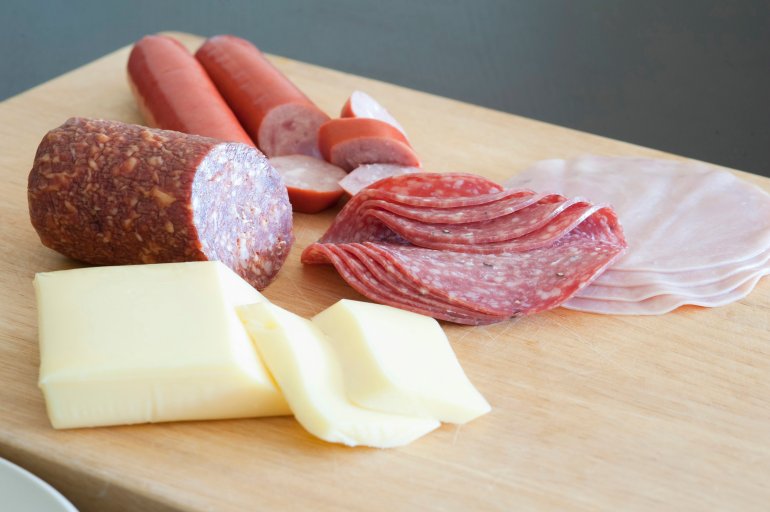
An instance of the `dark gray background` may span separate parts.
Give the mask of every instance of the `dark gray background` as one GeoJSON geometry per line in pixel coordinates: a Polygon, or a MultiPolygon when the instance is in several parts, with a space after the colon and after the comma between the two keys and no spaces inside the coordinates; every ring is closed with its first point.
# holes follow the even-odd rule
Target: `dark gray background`
{"type": "Polygon", "coordinates": [[[0,12],[0,99],[10,96],[138,39],[144,34],[174,29],[206,35],[232,33],[249,39],[265,51],[446,96],[497,109],[760,174],[770,175],[770,0],[521,0],[433,0],[429,1],[387,0],[189,1],[39,1],[3,0],[0,12]]]}

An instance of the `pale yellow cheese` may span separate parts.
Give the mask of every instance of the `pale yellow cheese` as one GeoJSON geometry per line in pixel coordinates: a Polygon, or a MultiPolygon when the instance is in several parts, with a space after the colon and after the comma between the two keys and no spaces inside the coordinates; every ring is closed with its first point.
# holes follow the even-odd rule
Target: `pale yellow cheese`
{"type": "Polygon", "coordinates": [[[460,365],[443,330],[435,319],[389,306],[343,299],[314,317],[311,321],[326,334],[342,364],[347,394],[354,403],[367,408],[388,412],[429,417],[451,423],[464,423],[490,411],[489,404],[470,382],[460,365]]]}
{"type": "Polygon", "coordinates": [[[324,440],[352,446],[360,445],[384,448],[404,445],[437,428],[440,423],[433,419],[417,418],[368,410],[355,405],[346,397],[341,370],[327,339],[310,321],[269,303],[259,303],[238,308],[239,313],[267,365],[277,381],[295,416],[302,426],[312,434],[324,440]]]}
{"type": "Polygon", "coordinates": [[[290,414],[288,406],[254,348],[234,309],[238,305],[265,301],[264,297],[219,261],[89,268],[37,274],[34,282],[37,296],[41,363],[39,383],[45,397],[50,420],[55,428],[68,428],[152,422],[263,416],[290,414]]]}

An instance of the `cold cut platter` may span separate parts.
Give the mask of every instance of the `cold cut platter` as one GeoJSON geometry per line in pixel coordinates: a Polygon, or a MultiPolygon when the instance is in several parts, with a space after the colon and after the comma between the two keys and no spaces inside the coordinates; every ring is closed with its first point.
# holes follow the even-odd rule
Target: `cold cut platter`
{"type": "MultiPolygon", "coordinates": [[[[114,123],[146,124],[142,82],[125,80],[130,46],[5,102],[0,107],[3,239],[0,281],[4,295],[0,328],[0,454],[48,480],[82,510],[404,509],[502,510],[535,508],[545,510],[648,509],[697,510],[718,508],[761,509],[769,497],[764,485],[770,444],[770,289],[761,276],[767,265],[767,241],[750,232],[764,233],[761,189],[770,190],[768,179],[723,169],[704,180],[728,195],[701,188],[690,207],[713,201],[725,214],[709,216],[698,242],[715,230],[729,234],[730,247],[708,247],[711,257],[677,258],[678,234],[689,234],[687,210],[667,210],[652,198],[648,176],[632,205],[671,218],[672,227],[645,235],[656,243],[653,257],[624,252],[640,238],[625,240],[610,206],[578,197],[586,193],[527,186],[548,173],[571,165],[601,167],[602,157],[655,159],[688,169],[702,165],[675,156],[277,57],[267,57],[302,93],[284,89],[291,107],[260,103],[260,123],[223,137],[248,141],[266,137],[265,146],[278,153],[287,144],[347,171],[364,164],[359,155],[378,152],[384,164],[445,171],[452,179],[470,174],[494,184],[468,200],[468,189],[440,205],[418,194],[426,180],[410,170],[390,178],[390,190],[367,189],[370,197],[335,206],[326,199],[335,189],[306,192],[301,182],[287,183],[295,209],[288,255],[271,245],[260,264],[227,265],[258,288],[271,303],[306,318],[317,315],[342,299],[383,302],[438,318],[465,373],[492,408],[466,425],[445,423],[423,438],[396,449],[350,448],[316,439],[289,416],[56,430],[52,428],[38,384],[39,357],[34,274],[84,266],[41,244],[65,252],[78,248],[101,256],[86,228],[102,231],[78,220],[81,205],[26,193],[33,162],[43,180],[52,180],[45,159],[62,139],[79,133],[93,147],[130,132],[114,123]],[[536,286],[542,297],[527,311],[520,303],[498,308],[495,291],[474,288],[499,270],[500,245],[527,247],[527,260],[569,261],[553,247],[581,247],[581,278],[560,267],[535,284],[512,284],[507,269],[500,290],[536,286]],[[577,311],[591,307],[648,308],[650,296],[720,307],[684,305],[664,314],[600,314],[577,311]],[[308,149],[305,124],[278,140],[269,133],[297,111],[307,112],[308,125],[322,125],[319,152],[308,149]],[[388,223],[391,231],[355,229],[351,239],[349,217],[365,224],[371,216],[388,223]],[[363,90],[384,104],[395,122],[373,123],[368,116],[384,116],[362,95],[363,90]],[[492,210],[503,212],[520,224],[506,223],[478,224],[492,210]],[[49,150],[34,155],[45,134],[73,117],[81,118],[53,132],[49,150]],[[82,230],[51,222],[51,209],[80,223],[82,230]],[[560,159],[533,177],[524,170],[545,159],[560,159]],[[482,273],[468,274],[457,262],[477,261],[482,273]],[[424,279],[435,267],[450,268],[435,280],[424,279]],[[383,149],[369,142],[383,136],[393,141],[383,149]],[[750,210],[729,208],[758,198],[750,210]],[[328,121],[324,112],[336,114],[344,104],[342,118],[328,121]],[[83,118],[112,120],[99,127],[83,118]],[[285,260],[279,271],[262,264],[285,260]],[[299,196],[308,214],[296,210],[299,196]],[[593,291],[583,281],[601,281],[593,291]]],[[[152,208],[134,220],[140,238],[114,245],[152,262],[168,238],[208,260],[221,246],[238,245],[248,226],[235,225],[227,240],[211,235],[212,211],[182,221],[152,208]],[[151,244],[144,243],[149,233],[166,233],[151,244]]],[[[235,154],[235,167],[255,157],[240,144],[216,144],[197,138],[175,157],[175,169],[220,205],[237,185],[204,179],[222,154],[235,154]]],[[[230,42],[213,40],[201,60],[215,83],[223,70],[218,54],[230,42]]],[[[259,229],[285,233],[286,195],[259,229]]],[[[181,199],[147,184],[142,189],[153,207],[181,199]]],[[[111,198],[126,187],[115,181],[84,180],[111,198]]],[[[185,45],[162,51],[198,50],[204,39],[187,34],[172,34],[185,45]]],[[[134,139],[168,148],[153,132],[139,130],[134,139]]],[[[75,187],[64,179],[57,188],[75,187]]],[[[431,368],[425,359],[414,367],[431,368]]]]}

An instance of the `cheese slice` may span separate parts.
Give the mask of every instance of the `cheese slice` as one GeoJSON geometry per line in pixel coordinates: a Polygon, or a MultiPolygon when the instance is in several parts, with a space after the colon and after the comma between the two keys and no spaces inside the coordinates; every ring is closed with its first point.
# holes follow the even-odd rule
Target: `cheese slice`
{"type": "Polygon", "coordinates": [[[343,299],[314,317],[311,321],[326,334],[342,364],[347,394],[353,402],[363,407],[387,412],[428,417],[451,423],[464,423],[490,411],[489,404],[470,382],[459,363],[443,330],[435,319],[389,306],[343,299]]]}
{"type": "Polygon", "coordinates": [[[341,369],[327,338],[309,321],[268,302],[239,307],[239,314],[263,358],[278,383],[296,418],[308,432],[326,441],[340,443],[350,446],[360,445],[383,448],[404,445],[437,428],[440,423],[433,419],[417,418],[368,410],[355,405],[346,397],[341,369]]]}
{"type": "Polygon", "coordinates": [[[68,428],[153,422],[262,416],[290,414],[288,406],[254,348],[234,309],[238,305],[266,301],[263,296],[220,262],[179,263],[89,268],[37,274],[34,283],[37,297],[41,362],[39,384],[44,394],[51,423],[56,428],[68,428]]]}

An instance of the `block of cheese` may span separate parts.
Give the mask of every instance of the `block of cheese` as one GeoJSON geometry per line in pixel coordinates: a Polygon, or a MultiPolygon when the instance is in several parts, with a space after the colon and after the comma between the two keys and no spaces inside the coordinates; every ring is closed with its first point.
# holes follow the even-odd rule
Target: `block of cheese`
{"type": "Polygon", "coordinates": [[[241,318],[283,393],[299,423],[312,434],[326,441],[340,443],[350,446],[359,445],[382,448],[400,446],[408,443],[437,428],[440,423],[434,419],[418,418],[369,410],[353,405],[345,394],[342,371],[327,339],[310,321],[272,304],[265,302],[237,308],[241,318]]]}
{"type": "Polygon", "coordinates": [[[327,335],[342,363],[347,394],[354,403],[367,408],[381,411],[434,418],[449,423],[464,423],[490,411],[489,404],[470,382],[459,363],[443,330],[435,319],[384,305],[343,299],[312,318],[312,322],[327,335]]]}
{"type": "Polygon", "coordinates": [[[223,264],[216,261],[88,268],[37,274],[34,283],[37,297],[41,362],[39,384],[44,394],[50,420],[55,429],[182,420],[216,419],[290,414],[288,406],[258,355],[235,311],[237,305],[266,301],[264,297],[223,264]]]}

